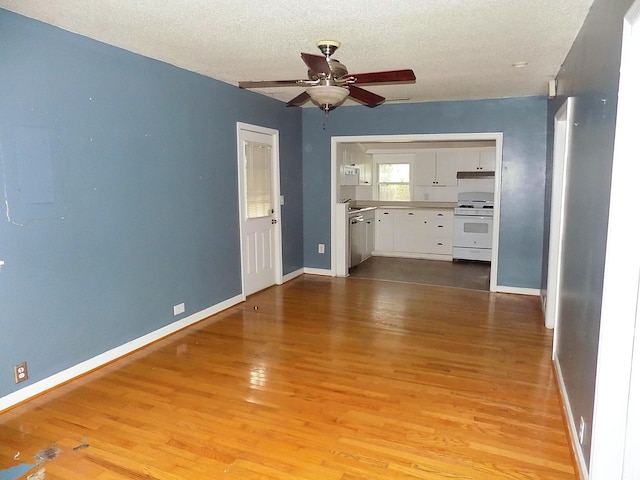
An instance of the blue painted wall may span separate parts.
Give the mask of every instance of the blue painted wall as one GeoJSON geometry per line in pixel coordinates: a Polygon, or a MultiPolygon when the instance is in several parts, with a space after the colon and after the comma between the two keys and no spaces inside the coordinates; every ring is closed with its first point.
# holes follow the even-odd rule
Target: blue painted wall
{"type": "MultiPolygon", "coordinates": [[[[592,426],[606,247],[611,177],[617,108],[623,20],[633,0],[596,0],[558,75],[559,98],[549,106],[550,126],[554,115],[568,96],[575,97],[571,136],[568,152],[565,223],[561,285],[559,292],[559,313],[556,352],[556,359],[561,369],[573,417],[569,420],[577,427],[580,417],[584,417],[587,427],[584,441],[581,447],[588,466],[590,461],[592,426]]],[[[552,150],[549,154],[549,169],[552,165],[552,150]]],[[[547,210],[547,218],[550,210],[550,203],[547,210]]]]}
{"type": "Polygon", "coordinates": [[[330,140],[332,136],[359,135],[459,133],[474,132],[503,132],[504,136],[499,250],[498,285],[538,289],[540,285],[543,238],[547,120],[546,97],[522,98],[413,104],[383,105],[374,109],[359,106],[338,108],[330,113],[323,130],[324,114],[318,109],[304,109],[303,114],[304,208],[304,244],[305,266],[330,270],[330,254],[317,254],[317,243],[330,244],[331,205],[330,190],[330,140]]]}
{"type": "Polygon", "coordinates": [[[0,180],[4,189],[0,222],[0,258],[7,263],[0,272],[0,397],[16,390],[11,367],[22,360],[29,361],[30,384],[175,321],[172,306],[185,301],[188,316],[241,293],[237,187],[236,121],[251,123],[280,130],[281,189],[287,201],[282,210],[284,274],[303,267],[302,212],[301,110],[283,108],[282,103],[184,70],[87,39],[0,9],[0,180]],[[44,203],[31,203],[20,190],[36,172],[22,156],[24,134],[42,140],[37,148],[51,167],[52,179],[37,180],[53,189],[53,196],[44,203]]]}

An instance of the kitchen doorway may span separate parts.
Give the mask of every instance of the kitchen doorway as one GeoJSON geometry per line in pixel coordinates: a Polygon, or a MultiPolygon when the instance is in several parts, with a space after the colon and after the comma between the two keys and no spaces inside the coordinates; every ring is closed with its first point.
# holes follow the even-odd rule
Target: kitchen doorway
{"type": "MultiPolygon", "coordinates": [[[[344,145],[375,144],[386,147],[390,145],[408,148],[413,148],[416,144],[432,142],[442,145],[469,142],[489,142],[495,147],[495,172],[493,182],[494,205],[493,214],[496,219],[493,223],[491,258],[489,269],[489,291],[497,291],[498,248],[499,240],[500,196],[503,134],[499,132],[487,132],[483,133],[449,134],[380,135],[366,136],[353,136],[331,137],[331,157],[332,193],[331,197],[332,239],[331,257],[332,275],[337,275],[345,271],[343,257],[340,253],[344,251],[344,246],[348,241],[347,236],[348,229],[341,225],[344,221],[343,209],[339,204],[354,197],[342,198],[341,191],[341,168],[343,164],[343,159],[339,157],[344,145]]],[[[369,175],[375,180],[376,171],[372,171],[369,175]]]]}

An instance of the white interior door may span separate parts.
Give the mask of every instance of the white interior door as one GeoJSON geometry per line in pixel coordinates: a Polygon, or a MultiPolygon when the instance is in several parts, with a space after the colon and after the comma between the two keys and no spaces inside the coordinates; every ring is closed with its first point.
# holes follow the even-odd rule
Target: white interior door
{"type": "Polygon", "coordinates": [[[242,255],[243,291],[246,296],[278,283],[282,283],[281,252],[281,240],[279,220],[279,167],[277,141],[277,131],[238,123],[238,162],[240,225],[242,255]]]}

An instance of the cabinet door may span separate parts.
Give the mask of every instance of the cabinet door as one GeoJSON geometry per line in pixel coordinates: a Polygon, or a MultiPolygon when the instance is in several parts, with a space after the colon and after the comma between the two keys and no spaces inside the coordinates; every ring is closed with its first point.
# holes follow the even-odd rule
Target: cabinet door
{"type": "Polygon", "coordinates": [[[436,152],[421,152],[416,158],[413,165],[412,180],[414,185],[423,186],[429,186],[436,185],[436,152]]]}
{"type": "Polygon", "coordinates": [[[357,165],[359,168],[360,173],[359,184],[362,185],[372,185],[373,175],[373,162],[372,155],[363,152],[359,152],[357,165]]]}
{"type": "Polygon", "coordinates": [[[394,211],[389,209],[377,209],[375,215],[376,224],[375,227],[375,251],[390,252],[394,250],[394,211]]]}
{"type": "Polygon", "coordinates": [[[458,163],[455,156],[445,156],[443,159],[438,153],[436,164],[436,186],[457,186],[457,181],[458,163]]]}
{"type": "Polygon", "coordinates": [[[474,171],[479,168],[480,160],[480,150],[457,150],[457,165],[458,171],[474,171]]]}
{"type": "Polygon", "coordinates": [[[394,235],[394,249],[396,252],[419,253],[423,253],[424,249],[424,241],[426,229],[426,218],[421,210],[411,209],[404,209],[396,212],[394,235]]]}
{"type": "Polygon", "coordinates": [[[369,218],[365,217],[365,240],[364,259],[370,258],[375,248],[375,231],[376,223],[375,216],[371,215],[369,218]]]}
{"type": "Polygon", "coordinates": [[[496,152],[494,148],[490,148],[492,149],[481,150],[480,155],[479,170],[494,171],[496,166],[496,152]]]}

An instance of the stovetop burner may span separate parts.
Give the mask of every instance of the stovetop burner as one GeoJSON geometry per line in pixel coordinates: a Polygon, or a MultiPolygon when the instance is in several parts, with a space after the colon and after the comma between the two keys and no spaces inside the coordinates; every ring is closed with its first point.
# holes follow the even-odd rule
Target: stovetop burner
{"type": "Polygon", "coordinates": [[[454,210],[454,215],[477,216],[493,216],[493,193],[489,192],[461,192],[458,196],[458,205],[454,210]]]}

